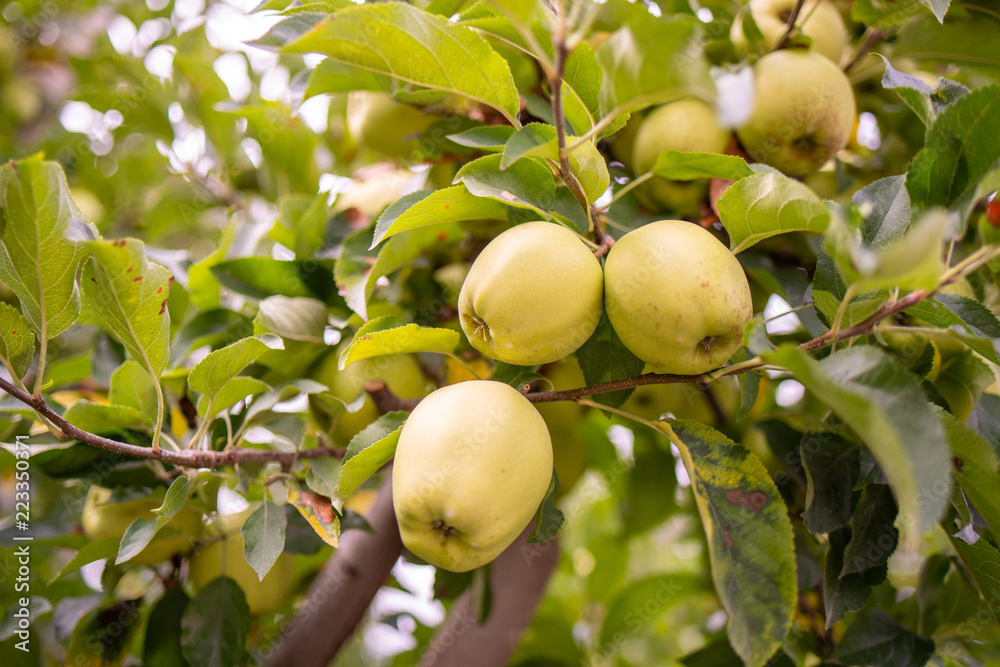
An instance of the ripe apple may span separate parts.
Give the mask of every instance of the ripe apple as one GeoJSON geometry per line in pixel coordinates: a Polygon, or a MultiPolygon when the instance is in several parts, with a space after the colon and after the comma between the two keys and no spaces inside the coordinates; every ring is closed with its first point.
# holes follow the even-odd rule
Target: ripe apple
{"type": "Polygon", "coordinates": [[[275,609],[288,597],[294,574],[293,557],[287,553],[280,554],[264,578],[260,580],[256,572],[246,561],[244,553],[244,541],[239,531],[251,511],[222,518],[220,539],[206,545],[194,553],[189,563],[189,579],[197,591],[218,577],[224,575],[236,581],[244,592],[250,612],[255,615],[275,609]]]}
{"type": "MultiPolygon", "coordinates": [[[[569,492],[584,473],[588,463],[587,451],[582,440],[580,424],[589,409],[570,401],[557,401],[535,404],[536,409],[542,416],[548,428],[552,443],[555,470],[560,483],[560,496],[569,492]]],[[[540,371],[551,381],[553,390],[572,389],[587,386],[579,364],[574,356],[570,356],[546,366],[540,371]]]]}
{"type": "Polygon", "coordinates": [[[355,91],[349,94],[347,114],[349,132],[359,145],[377,152],[393,160],[419,161],[421,157],[417,150],[420,136],[431,123],[441,119],[438,115],[426,113],[414,106],[393,100],[387,93],[369,91],[355,91]]]}
{"type": "Polygon", "coordinates": [[[553,469],[552,445],[544,420],[532,404],[508,384],[490,381],[468,381],[440,388],[421,401],[404,424],[396,450],[392,476],[394,508],[403,543],[414,554],[432,564],[453,572],[465,572],[494,560],[528,524],[546,495],[553,469]]]}
{"type": "Polygon", "coordinates": [[[736,131],[739,140],[752,158],[792,175],[803,175],[815,171],[847,145],[855,118],[855,100],[850,82],[841,70],[828,59],[812,51],[784,50],[770,53],[759,60],[754,67],[755,79],[755,97],[754,108],[748,122],[736,131]]]}
{"type": "MultiPolygon", "coordinates": [[[[81,517],[81,526],[85,537],[89,540],[99,540],[114,537],[121,538],[131,523],[136,519],[154,520],[157,515],[152,511],[162,505],[165,492],[161,487],[150,496],[119,503],[110,502],[113,490],[93,485],[88,492],[81,517]]],[[[192,507],[185,506],[163,527],[143,550],[127,562],[137,565],[152,565],[170,560],[174,555],[188,552],[193,548],[195,540],[202,532],[201,512],[192,507]]]]}
{"type": "MultiPolygon", "coordinates": [[[[660,106],[645,117],[636,132],[632,154],[636,175],[640,175],[652,169],[658,157],[664,151],[669,150],[723,153],[730,139],[730,132],[717,123],[715,111],[709,104],[697,99],[685,99],[660,106]]],[[[655,177],[638,188],[641,200],[652,208],[671,210],[683,215],[697,215],[700,211],[700,203],[708,193],[709,182],[705,179],[689,182],[672,181],[661,177],[655,177]]]]}
{"type": "Polygon", "coordinates": [[[460,291],[458,308],[462,327],[474,347],[487,356],[507,363],[526,366],[553,362],[574,352],[591,336],[601,318],[603,282],[600,264],[588,248],[573,232],[556,224],[538,221],[521,224],[504,232],[491,241],[475,261],[460,291]]]}
{"type": "Polygon", "coordinates": [[[729,250],[710,233],[696,224],[675,220],[664,220],[647,224],[625,235],[612,247],[605,264],[606,305],[610,322],[623,343],[637,356],[659,372],[692,375],[706,372],[722,365],[740,347],[744,325],[752,315],[751,295],[746,277],[739,263],[729,250]]]}
{"type": "MultiPolygon", "coordinates": [[[[366,359],[349,364],[342,370],[338,370],[338,362],[345,345],[341,345],[323,358],[311,374],[311,378],[327,386],[333,395],[350,404],[363,394],[365,382],[375,379],[382,379],[393,393],[402,398],[417,398],[423,396],[433,389],[433,383],[427,378],[416,359],[411,355],[390,355],[366,359]]],[[[338,415],[327,415],[319,402],[313,401],[310,406],[321,425],[330,425],[331,417],[335,419],[331,434],[334,441],[338,446],[345,446],[355,435],[380,415],[369,395],[365,394],[361,407],[355,412],[343,412],[338,415]]]]}
{"type": "MultiPolygon", "coordinates": [[[[847,42],[847,34],[844,22],[837,8],[827,0],[807,0],[801,8],[797,21],[800,33],[812,39],[812,49],[835,63],[839,63],[847,42]]],[[[767,49],[771,49],[786,31],[788,19],[797,0],[751,0],[746,6],[764,37],[763,45],[767,49]]],[[[744,54],[747,49],[747,39],[743,30],[742,20],[738,17],[732,26],[730,38],[738,54],[744,54]]]]}

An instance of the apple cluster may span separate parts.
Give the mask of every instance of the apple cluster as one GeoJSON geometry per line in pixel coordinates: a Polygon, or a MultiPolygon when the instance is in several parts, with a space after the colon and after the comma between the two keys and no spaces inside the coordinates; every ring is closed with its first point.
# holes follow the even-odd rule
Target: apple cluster
{"type": "MultiPolygon", "coordinates": [[[[642,226],[621,238],[609,251],[604,269],[591,251],[571,230],[553,223],[538,221],[514,226],[493,239],[474,262],[459,294],[459,320],[472,345],[486,356],[511,364],[534,366],[563,360],[580,348],[595,331],[606,305],[609,321],[625,345],[655,371],[696,375],[722,365],[740,345],[744,326],[753,313],[749,285],[738,260],[712,234],[695,224],[677,220],[664,220],[642,226]]],[[[496,381],[468,381],[438,389],[421,401],[404,424],[397,446],[393,474],[394,507],[403,542],[411,552],[438,567],[465,572],[493,560],[525,529],[547,492],[553,468],[553,440],[543,415],[513,387],[496,381]]]]}

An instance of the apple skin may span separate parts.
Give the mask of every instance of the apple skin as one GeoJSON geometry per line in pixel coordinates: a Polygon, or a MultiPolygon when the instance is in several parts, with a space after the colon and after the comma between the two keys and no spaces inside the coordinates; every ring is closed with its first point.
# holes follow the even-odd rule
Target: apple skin
{"type": "Polygon", "coordinates": [[[432,122],[442,119],[438,115],[426,113],[411,105],[393,100],[388,94],[374,91],[354,91],[349,94],[347,114],[349,132],[359,145],[377,152],[393,160],[419,161],[420,157],[417,153],[420,136],[432,122]]]}
{"type": "Polygon", "coordinates": [[[511,364],[527,366],[553,362],[574,352],[590,337],[600,320],[602,308],[603,277],[600,264],[585,244],[572,232],[557,224],[539,221],[521,224],[505,231],[490,242],[474,262],[460,292],[458,306],[461,324],[472,346],[489,357],[511,364]]]}
{"type": "Polygon", "coordinates": [[[440,388],[421,401],[404,424],[398,441],[392,475],[392,487],[395,513],[404,545],[415,555],[436,566],[454,572],[470,571],[495,559],[528,525],[546,494],[553,473],[553,453],[546,423],[532,404],[508,384],[491,381],[468,381],[440,388]]]}
{"type": "MultiPolygon", "coordinates": [[[[847,33],[843,19],[835,6],[827,0],[807,0],[800,11],[797,23],[802,34],[812,39],[811,49],[835,63],[839,63],[847,43],[847,33]]],[[[763,44],[769,49],[775,45],[786,31],[788,18],[797,0],[752,0],[746,5],[764,37],[763,44]]],[[[747,49],[748,41],[743,31],[742,20],[738,18],[732,25],[730,38],[738,54],[744,54],[747,49]]]]}
{"type": "MultiPolygon", "coordinates": [[[[640,175],[653,168],[659,155],[665,150],[723,153],[730,141],[730,132],[718,124],[714,108],[699,99],[686,99],[669,103],[656,108],[644,118],[636,133],[632,153],[635,174],[640,175]]],[[[708,179],[688,182],[671,181],[661,177],[655,177],[638,188],[640,196],[651,208],[669,210],[684,215],[697,215],[700,211],[700,203],[708,194],[708,179]]]]}
{"type": "Polygon", "coordinates": [[[647,224],[625,235],[612,248],[605,263],[605,287],[608,316],[614,329],[628,349],[658,372],[688,375],[700,374],[721,366],[741,345],[743,328],[752,315],[751,293],[746,277],[739,263],[727,248],[708,232],[696,224],[675,220],[664,220],[647,224]]]}
{"type": "MultiPolygon", "coordinates": [[[[131,523],[136,519],[154,520],[157,515],[152,511],[162,505],[165,492],[161,487],[150,496],[119,503],[110,503],[113,490],[93,485],[88,492],[81,518],[81,525],[85,538],[93,541],[114,537],[121,538],[131,523]]],[[[153,565],[170,560],[174,555],[190,552],[202,530],[201,512],[192,507],[185,506],[177,513],[142,551],[127,562],[134,565],[153,565]]]]}
{"type": "Polygon", "coordinates": [[[236,581],[244,592],[250,613],[256,615],[275,609],[288,597],[294,574],[293,557],[287,553],[281,553],[262,581],[246,560],[244,554],[244,541],[237,526],[235,531],[227,532],[222,538],[199,549],[192,557],[189,564],[189,578],[196,591],[223,574],[236,581]]]}
{"type": "Polygon", "coordinates": [[[847,145],[852,131],[856,113],[855,100],[851,84],[841,70],[828,59],[811,51],[782,50],[770,53],[760,59],[754,67],[755,79],[755,93],[754,108],[746,124],[736,130],[737,136],[749,155],[788,174],[800,176],[817,170],[847,145]]]}
{"type": "MultiPolygon", "coordinates": [[[[552,444],[555,470],[560,483],[560,497],[569,493],[583,474],[588,464],[588,458],[580,430],[580,424],[589,409],[570,401],[555,401],[535,404],[535,408],[542,416],[548,428],[552,444]]],[[[552,389],[557,390],[573,389],[586,386],[585,378],[577,360],[573,355],[546,366],[540,372],[552,382],[552,389]]]]}
{"type": "MultiPolygon", "coordinates": [[[[389,355],[361,360],[348,365],[342,370],[338,370],[338,361],[345,346],[341,345],[323,358],[311,374],[312,379],[326,385],[334,396],[350,404],[362,394],[365,382],[380,378],[394,394],[402,398],[418,398],[427,394],[434,386],[424,373],[416,359],[410,355],[389,355]]],[[[337,446],[346,446],[355,435],[378,418],[380,413],[367,393],[360,408],[355,412],[343,412],[338,415],[330,433],[337,446]]],[[[313,404],[314,412],[320,409],[318,404],[313,404]]],[[[323,421],[329,424],[329,416],[323,421]]]]}

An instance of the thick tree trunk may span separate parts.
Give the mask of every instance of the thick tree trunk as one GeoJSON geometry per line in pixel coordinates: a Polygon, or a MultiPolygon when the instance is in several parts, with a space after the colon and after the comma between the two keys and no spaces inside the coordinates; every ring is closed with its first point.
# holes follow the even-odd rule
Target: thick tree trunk
{"type": "Polygon", "coordinates": [[[344,535],[340,547],[323,569],[311,587],[305,606],[283,626],[268,652],[260,657],[271,667],[325,667],[358,626],[376,593],[387,578],[401,552],[402,546],[392,506],[391,475],[386,474],[371,510],[366,517],[374,533],[354,529],[344,535]]]}
{"type": "Polygon", "coordinates": [[[490,578],[492,606],[489,616],[484,624],[478,626],[471,592],[467,591],[457,600],[444,624],[439,630],[419,663],[419,667],[502,667],[507,664],[515,650],[522,634],[532,621],[538,605],[544,594],[548,580],[555,568],[559,557],[558,541],[554,539],[542,544],[530,544],[526,541],[534,526],[529,526],[514,543],[494,561],[490,578]]]}

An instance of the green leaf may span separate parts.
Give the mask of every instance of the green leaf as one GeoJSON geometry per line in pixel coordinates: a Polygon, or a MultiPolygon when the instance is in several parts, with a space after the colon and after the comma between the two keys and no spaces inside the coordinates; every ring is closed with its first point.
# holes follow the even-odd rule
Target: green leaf
{"type": "Polygon", "coordinates": [[[912,520],[918,534],[930,529],[944,510],[950,497],[950,468],[943,430],[930,405],[926,402],[917,377],[911,374],[885,353],[873,347],[863,346],[835,352],[820,363],[798,348],[784,347],[763,356],[767,361],[786,368],[811,392],[858,434],[887,474],[903,515],[912,520]]]}
{"type": "Polygon", "coordinates": [[[984,176],[995,167],[1000,159],[1000,84],[994,84],[974,91],[962,97],[942,111],[928,131],[924,147],[914,158],[907,171],[907,187],[914,205],[923,208],[935,206],[949,207],[957,201],[984,176]]]}
{"type": "MultiPolygon", "coordinates": [[[[601,319],[593,334],[575,354],[582,370],[587,385],[593,385],[634,376],[640,374],[646,364],[637,357],[624,345],[611,325],[606,313],[602,313],[601,319]]],[[[593,396],[594,401],[610,407],[619,407],[631,396],[632,390],[622,390],[593,396]]]]}
{"type": "Polygon", "coordinates": [[[347,93],[360,90],[377,91],[385,91],[387,82],[391,87],[391,79],[368,70],[349,64],[328,58],[319,63],[311,73],[303,98],[309,99],[317,95],[328,94],[347,93]]]}
{"type": "Polygon", "coordinates": [[[78,266],[85,256],[86,248],[82,242],[97,236],[96,230],[74,203],[61,167],[58,163],[44,161],[36,156],[22,161],[10,162],[0,167],[0,221],[3,225],[0,241],[0,279],[18,296],[23,314],[43,343],[69,328],[76,320],[80,311],[80,295],[76,280],[78,266]]]}
{"type": "Polygon", "coordinates": [[[404,3],[380,3],[347,8],[326,19],[284,47],[283,51],[298,53],[318,52],[333,60],[350,64],[420,86],[464,96],[494,108],[516,126],[520,102],[507,62],[474,31],[404,3]]]}
{"type": "Polygon", "coordinates": [[[339,366],[341,370],[349,364],[360,360],[383,355],[423,352],[434,352],[444,354],[453,352],[461,338],[460,334],[452,329],[438,328],[424,328],[412,323],[406,324],[398,317],[384,316],[369,321],[358,330],[350,345],[341,354],[339,366]]]}
{"type": "Polygon", "coordinates": [[[387,207],[377,220],[371,247],[372,249],[384,240],[404,231],[445,222],[459,222],[473,220],[502,219],[506,218],[506,206],[495,201],[471,194],[462,184],[430,192],[422,191],[423,196],[412,199],[406,197],[398,201],[399,207],[394,204],[387,207]]]}
{"type": "Polygon", "coordinates": [[[898,71],[891,66],[888,59],[880,54],[876,54],[884,61],[885,69],[881,82],[883,88],[895,90],[905,104],[916,113],[926,127],[932,124],[935,112],[931,103],[931,97],[932,87],[917,77],[898,71]]]}
{"type": "Polygon", "coordinates": [[[206,311],[219,308],[220,304],[220,284],[212,269],[216,264],[223,262],[233,242],[236,232],[236,225],[235,220],[231,218],[224,229],[214,251],[190,267],[188,271],[188,289],[192,304],[201,310],[206,311]]]}
{"type": "Polygon", "coordinates": [[[859,446],[828,432],[813,432],[804,434],[799,450],[808,485],[803,516],[806,527],[812,533],[817,535],[829,533],[846,524],[851,516],[853,489],[859,475],[859,446]]]}
{"type": "Polygon", "coordinates": [[[238,376],[244,369],[271,348],[258,338],[245,338],[209,354],[194,367],[188,377],[188,383],[192,390],[202,394],[199,400],[199,411],[207,418],[211,418],[221,410],[226,408],[250,393],[260,393],[268,389],[267,385],[257,379],[238,376]]]}
{"type": "Polygon", "coordinates": [[[862,574],[871,569],[885,566],[898,544],[899,533],[894,524],[897,514],[897,506],[888,485],[874,484],[865,488],[851,522],[851,539],[844,550],[842,571],[838,574],[841,578],[854,574],[862,574]]]}
{"type": "Polygon", "coordinates": [[[82,430],[100,434],[109,434],[133,429],[151,433],[154,424],[153,419],[156,412],[148,413],[129,406],[94,403],[88,400],[82,399],[75,402],[64,414],[65,419],[82,430]]]}
{"type": "Polygon", "coordinates": [[[865,244],[873,251],[880,252],[901,239],[910,223],[910,215],[911,209],[909,195],[905,188],[905,176],[900,175],[883,178],[873,182],[861,189],[853,196],[852,201],[858,208],[864,219],[862,234],[865,244]]]}
{"type": "Polygon", "coordinates": [[[35,338],[30,325],[23,315],[14,307],[4,302],[0,302],[0,360],[8,370],[12,377],[22,378],[27,371],[33,359],[35,348],[35,338]]]}
{"type": "Polygon", "coordinates": [[[262,581],[284,549],[285,542],[286,518],[283,510],[268,499],[248,517],[240,532],[244,542],[244,556],[247,562],[258,575],[259,580],[262,581]]]}
{"type": "Polygon", "coordinates": [[[1000,359],[991,339],[996,338],[988,333],[994,330],[994,322],[989,319],[997,320],[990,312],[985,314],[982,310],[987,310],[981,303],[960,297],[953,295],[938,294],[935,298],[928,298],[906,309],[905,313],[924,320],[934,326],[949,330],[954,335],[968,345],[971,349],[980,354],[993,363],[1000,363],[1000,359]],[[962,317],[968,317],[971,322],[977,324],[975,328],[962,317]],[[951,307],[942,302],[946,297],[951,307]]]}
{"type": "Polygon", "coordinates": [[[687,181],[705,178],[717,178],[736,181],[755,175],[742,157],[701,152],[685,152],[674,150],[666,150],[659,155],[651,171],[658,176],[677,181],[687,181]]]}
{"type": "Polygon", "coordinates": [[[761,462],[749,451],[707,426],[689,421],[668,420],[658,425],[678,448],[688,474],[708,541],[715,587],[729,616],[728,627],[730,643],[747,666],[762,666],[778,650],[791,623],[796,597],[796,570],[791,523],[781,496],[761,462]]]}
{"type": "Polygon", "coordinates": [[[939,22],[939,23],[943,23],[945,15],[950,6],[951,0],[918,0],[921,4],[930,9],[939,22]]]}
{"type": "Polygon", "coordinates": [[[848,613],[860,610],[866,605],[873,587],[885,579],[887,568],[874,569],[862,574],[841,575],[844,563],[844,551],[851,537],[850,527],[845,526],[831,532],[828,537],[829,545],[826,556],[823,578],[823,591],[826,628],[830,628],[848,613]]]}
{"type": "Polygon", "coordinates": [[[331,272],[332,263],[322,260],[280,260],[257,256],[219,262],[211,267],[212,272],[224,286],[236,292],[261,300],[272,295],[281,295],[289,297],[312,297],[331,305],[343,304],[342,300],[337,294],[337,288],[331,272]]]}
{"type": "Polygon", "coordinates": [[[555,506],[555,501],[560,489],[558,477],[554,471],[547,492],[535,516],[535,527],[526,542],[531,543],[542,543],[553,539],[565,521],[564,513],[555,506]]]}
{"type": "Polygon", "coordinates": [[[680,15],[659,18],[637,12],[629,17],[628,22],[613,32],[596,51],[596,59],[602,71],[600,99],[602,113],[606,117],[632,111],[680,97],[693,96],[711,100],[714,93],[702,47],[703,27],[695,17],[680,15]]]}
{"type": "Polygon", "coordinates": [[[153,538],[183,507],[186,502],[190,492],[190,479],[182,475],[172,482],[165,495],[160,507],[154,510],[156,516],[153,520],[141,519],[135,519],[127,528],[121,539],[115,564],[120,564],[134,558],[151,542],[153,538]]]}
{"type": "Polygon", "coordinates": [[[258,307],[258,313],[254,321],[256,325],[287,340],[323,343],[328,318],[326,305],[321,301],[307,297],[290,297],[275,295],[262,300],[258,307]]]}
{"type": "Polygon", "coordinates": [[[934,652],[934,641],[918,635],[907,628],[900,625],[884,611],[877,609],[855,619],[835,647],[828,660],[832,665],[868,665],[872,667],[924,667],[934,652]]]}
{"type": "Polygon", "coordinates": [[[542,219],[548,219],[556,197],[556,184],[551,171],[544,163],[536,159],[521,160],[511,165],[505,170],[500,170],[502,155],[489,155],[465,164],[456,175],[455,181],[464,184],[473,195],[492,199],[507,205],[533,210],[540,215],[542,219]]]}
{"type": "Polygon", "coordinates": [[[224,576],[220,576],[207,584],[185,608],[181,623],[181,647],[183,655],[193,667],[235,667],[242,664],[247,638],[249,634],[251,619],[244,592],[234,580],[224,576]]]}
{"type": "Polygon", "coordinates": [[[1000,625],[1000,552],[984,538],[979,537],[972,545],[957,535],[952,535],[950,539],[952,544],[962,559],[976,583],[983,597],[987,603],[995,621],[1000,625]]]}
{"type": "Polygon", "coordinates": [[[140,609],[141,599],[125,600],[91,611],[76,624],[66,652],[66,664],[79,665],[94,665],[116,667],[123,665],[128,655],[130,645],[141,625],[142,614],[140,609]]]}
{"type": "Polygon", "coordinates": [[[142,664],[146,667],[190,667],[181,650],[181,619],[190,600],[180,585],[168,589],[152,608],[147,622],[142,655],[142,664]]]}
{"type": "Polygon", "coordinates": [[[83,293],[90,306],[101,315],[132,357],[155,378],[165,369],[168,360],[170,328],[167,298],[173,278],[169,270],[146,259],[143,244],[133,238],[112,242],[90,242],[86,244],[93,255],[83,270],[83,293]]]}
{"type": "Polygon", "coordinates": [[[58,572],[49,583],[78,570],[85,565],[103,559],[111,559],[115,557],[119,547],[120,539],[115,536],[87,542],[77,552],[58,572]]]}
{"type": "Polygon", "coordinates": [[[644,625],[652,623],[658,615],[683,602],[694,593],[708,592],[701,578],[690,574],[678,573],[647,577],[630,584],[618,592],[607,604],[607,611],[599,636],[599,646],[621,646],[628,637],[632,636],[644,625]],[[647,606],[655,602],[655,611],[646,614],[647,606]],[[637,610],[644,612],[637,614],[637,610]]]}
{"type": "Polygon", "coordinates": [[[468,130],[455,134],[448,135],[448,139],[459,145],[487,152],[496,151],[502,151],[507,142],[515,132],[515,128],[505,125],[487,125],[468,130]]]}
{"type": "Polygon", "coordinates": [[[136,362],[127,360],[111,374],[108,402],[112,405],[125,406],[139,411],[149,415],[155,414],[157,402],[153,381],[148,372],[136,362]]]}
{"type": "Polygon", "coordinates": [[[717,205],[721,221],[731,238],[731,249],[737,253],[766,238],[787,232],[798,231],[823,232],[829,223],[830,215],[823,203],[810,188],[795,180],[776,173],[767,172],[746,177],[730,186],[719,199],[717,205]]]}
{"type": "Polygon", "coordinates": [[[977,432],[953,419],[941,416],[951,449],[955,477],[969,501],[986,521],[995,535],[1000,533],[1000,466],[996,452],[989,442],[977,432]]]}
{"type": "Polygon", "coordinates": [[[393,458],[401,430],[407,416],[405,412],[392,412],[382,416],[352,438],[340,470],[337,494],[342,499],[346,499],[370,477],[393,458]]]}

